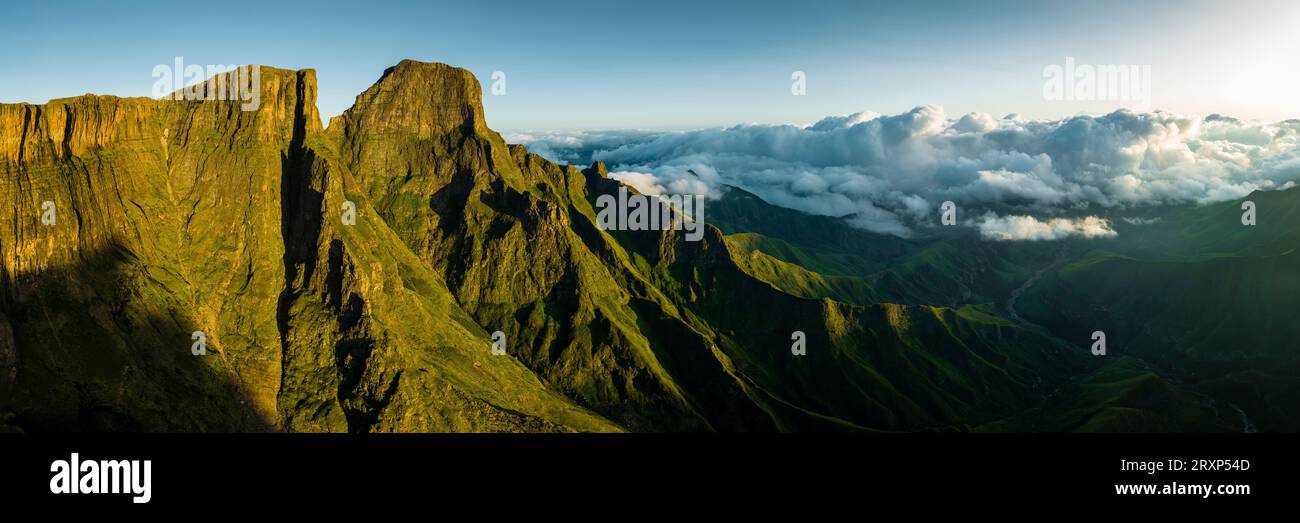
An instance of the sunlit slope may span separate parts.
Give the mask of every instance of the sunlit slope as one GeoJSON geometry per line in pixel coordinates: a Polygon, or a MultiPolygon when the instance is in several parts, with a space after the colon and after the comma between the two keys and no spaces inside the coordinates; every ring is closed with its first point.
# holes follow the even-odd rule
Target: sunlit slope
{"type": "MultiPolygon", "coordinates": [[[[1056,380],[1077,362],[1059,344],[982,312],[878,305],[858,306],[801,297],[799,290],[778,288],[742,268],[716,228],[709,227],[702,242],[687,242],[680,231],[605,231],[596,226],[594,202],[600,194],[615,194],[620,186],[599,164],[583,170],[557,165],[503,142],[482,120],[479,85],[467,72],[442,65],[406,61],[391,70],[330,127],[330,136],[360,188],[392,231],[438,275],[477,324],[506,333],[511,353],[552,387],[605,416],[633,430],[788,430],[939,429],[1006,416],[1038,401],[1042,382],[1056,380]],[[806,357],[790,354],[791,332],[804,331],[813,350],[806,357]]],[[[842,250],[845,240],[866,248],[876,241],[849,227],[827,234],[820,243],[842,250]]],[[[858,283],[824,293],[865,303],[878,297],[858,283]]],[[[844,252],[843,269],[883,267],[887,259],[844,252]]],[[[808,290],[824,286],[820,276],[805,273],[808,290]]],[[[735,213],[752,215],[742,204],[735,213]]],[[[757,263],[781,264],[770,257],[757,263]]]]}
{"type": "Polygon", "coordinates": [[[440,283],[374,214],[324,141],[316,112],[314,72],[261,68],[262,105],[255,111],[241,111],[233,101],[182,102],[88,96],[37,105],[2,105],[4,203],[14,205],[0,229],[2,316],[0,331],[0,425],[9,430],[44,431],[73,430],[105,431],[388,430],[549,431],[620,429],[552,391],[516,360],[491,356],[489,335],[472,321],[440,283]],[[339,206],[346,199],[359,206],[361,217],[353,227],[339,225],[339,206]],[[53,200],[58,212],[55,224],[41,223],[41,203],[53,200]]]}
{"type": "Polygon", "coordinates": [[[0,279],[4,315],[11,328],[15,350],[9,380],[0,378],[0,412],[7,411],[13,425],[32,430],[257,430],[273,427],[280,351],[274,306],[283,277],[279,232],[280,170],[293,133],[292,116],[303,74],[266,68],[262,77],[263,106],[260,111],[239,112],[233,103],[165,102],[89,95],[37,105],[0,105],[0,126],[4,147],[0,168],[0,200],[7,208],[0,229],[0,279]],[[202,358],[190,354],[195,330],[204,333],[208,354],[202,358]],[[45,201],[55,206],[52,223],[41,222],[45,201]]]}

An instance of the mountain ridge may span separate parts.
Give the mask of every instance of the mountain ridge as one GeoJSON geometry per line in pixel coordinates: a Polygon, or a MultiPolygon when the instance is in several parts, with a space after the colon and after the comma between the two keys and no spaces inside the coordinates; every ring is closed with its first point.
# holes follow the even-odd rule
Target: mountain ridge
{"type": "Polygon", "coordinates": [[[625,189],[599,161],[585,168],[551,162],[505,140],[486,124],[478,81],[467,70],[406,59],[389,69],[325,128],[317,111],[315,72],[261,68],[262,106],[241,112],[238,102],[75,97],[40,106],[0,103],[0,192],[15,208],[0,224],[0,424],[20,430],[552,431],[643,431],[972,430],[977,427],[1018,427],[1056,391],[1096,368],[1081,349],[1006,318],[994,303],[1056,252],[981,245],[969,257],[952,243],[925,244],[836,228],[789,210],[778,223],[760,218],[778,212],[743,198],[718,202],[699,242],[686,241],[680,231],[606,231],[597,225],[595,199],[625,189]],[[53,198],[58,224],[42,225],[41,203],[53,198]],[[208,356],[192,356],[192,331],[204,332],[208,356]],[[807,355],[790,351],[795,332],[806,335],[807,355]],[[504,335],[506,356],[491,353],[497,331],[504,335]]]}

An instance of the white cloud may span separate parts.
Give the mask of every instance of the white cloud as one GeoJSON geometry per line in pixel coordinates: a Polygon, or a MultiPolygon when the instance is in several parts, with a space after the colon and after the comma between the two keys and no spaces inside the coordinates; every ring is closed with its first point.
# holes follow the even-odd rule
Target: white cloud
{"type": "Polygon", "coordinates": [[[609,177],[618,180],[624,184],[632,187],[642,194],[657,196],[665,193],[664,187],[660,185],[653,174],[628,171],[609,172],[609,177]]]}
{"type": "Polygon", "coordinates": [[[610,131],[541,131],[521,130],[502,132],[503,138],[509,143],[526,144],[531,152],[558,163],[587,166],[591,163],[591,156],[594,151],[610,149],[651,139],[662,134],[662,132],[634,130],[610,131]]]}
{"type": "Polygon", "coordinates": [[[990,213],[985,215],[978,223],[978,229],[984,238],[1003,241],[1020,240],[1056,240],[1075,236],[1087,238],[1111,237],[1117,235],[1107,220],[1095,216],[1089,216],[1075,219],[1067,218],[1055,218],[1042,221],[1032,216],[998,216],[990,213]]]}
{"type": "Polygon", "coordinates": [[[807,126],[751,124],[683,132],[524,133],[506,136],[552,158],[581,165],[602,159],[615,170],[639,173],[635,183],[674,192],[718,195],[717,185],[738,185],[776,204],[816,214],[846,216],[851,222],[868,230],[904,235],[933,224],[939,203],[950,199],[971,216],[987,211],[1038,217],[1047,220],[1100,208],[1127,208],[1236,199],[1253,191],[1285,188],[1300,178],[1300,120],[1271,123],[1247,122],[1217,115],[1201,119],[1164,112],[1138,113],[1123,110],[1101,116],[1078,116],[1056,121],[1030,121],[1013,114],[1000,119],[976,112],[952,120],[939,107],[923,106],[895,116],[867,112],[828,117],[807,126]]]}
{"type": "Polygon", "coordinates": [[[990,131],[998,127],[998,121],[991,116],[983,113],[976,113],[972,112],[964,116],[955,122],[951,127],[958,132],[971,133],[981,133],[990,131]]]}

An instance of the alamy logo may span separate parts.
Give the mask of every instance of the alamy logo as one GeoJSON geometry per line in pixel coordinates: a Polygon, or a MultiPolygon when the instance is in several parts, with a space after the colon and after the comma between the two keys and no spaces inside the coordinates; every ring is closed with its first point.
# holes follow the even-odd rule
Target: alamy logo
{"type": "Polygon", "coordinates": [[[500,331],[494,331],[491,335],[493,342],[491,348],[492,355],[497,356],[506,355],[506,336],[504,332],[500,331]]]}
{"type": "Polygon", "coordinates": [[[596,219],[598,228],[602,230],[686,230],[685,241],[697,241],[703,238],[704,195],[649,196],[638,194],[629,195],[625,187],[620,187],[618,197],[606,194],[598,197],[595,204],[597,211],[596,219]]]}
{"type": "Polygon", "coordinates": [[[51,493],[56,494],[133,494],[132,503],[148,503],[151,498],[151,460],[92,460],[80,461],[79,453],[72,453],[69,460],[56,460],[50,464],[50,472],[54,473],[49,486],[51,493]]]}
{"type": "Polygon", "coordinates": [[[157,79],[153,85],[152,94],[155,99],[162,99],[194,101],[199,100],[242,101],[241,111],[256,111],[260,106],[260,67],[256,65],[243,66],[227,65],[185,65],[183,58],[178,56],[174,62],[174,67],[166,64],[159,64],[152,69],[152,76],[157,79]]]}
{"type": "Polygon", "coordinates": [[[507,95],[507,78],[505,72],[499,70],[491,72],[491,80],[490,93],[495,96],[503,96],[507,95]]]}
{"type": "Polygon", "coordinates": [[[352,226],[356,225],[356,215],[357,211],[355,203],[349,200],[344,202],[341,206],[342,211],[341,218],[342,224],[348,226],[352,226]]]}
{"type": "Polygon", "coordinates": [[[954,202],[950,201],[944,201],[941,205],[941,225],[946,226],[956,225],[957,221],[956,212],[956,206],[954,202]]]}
{"type": "Polygon", "coordinates": [[[1151,65],[1120,65],[1108,64],[1102,65],[1076,64],[1073,56],[1066,57],[1064,66],[1056,64],[1046,66],[1043,71],[1044,82],[1043,89],[1043,98],[1052,101],[1132,101],[1135,110],[1148,110],[1151,105],[1151,65]]]}
{"type": "Polygon", "coordinates": [[[191,351],[193,355],[198,356],[206,355],[206,336],[204,332],[200,331],[194,331],[191,338],[194,342],[191,347],[191,351]]]}
{"type": "Polygon", "coordinates": [[[41,217],[41,223],[45,226],[52,226],[56,224],[56,204],[52,201],[44,201],[41,205],[42,212],[41,217]]]}
{"type": "Polygon", "coordinates": [[[1104,356],[1107,354],[1106,337],[1104,331],[1094,331],[1091,336],[1091,338],[1094,342],[1091,347],[1091,353],[1095,356],[1104,356]]]}

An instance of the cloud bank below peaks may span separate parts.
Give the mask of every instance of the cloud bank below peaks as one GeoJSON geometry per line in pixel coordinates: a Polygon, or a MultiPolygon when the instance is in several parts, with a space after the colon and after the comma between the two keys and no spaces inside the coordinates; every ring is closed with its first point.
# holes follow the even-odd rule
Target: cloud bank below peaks
{"type": "Polygon", "coordinates": [[[1097,237],[1110,228],[1099,220],[1060,218],[1109,209],[1230,200],[1254,191],[1292,187],[1300,176],[1300,119],[1273,123],[1246,122],[1217,114],[1198,119],[1165,112],[1137,113],[1123,110],[1100,116],[1078,116],[1054,121],[1026,121],[1014,115],[998,118],[976,112],[952,118],[939,107],[925,106],[894,116],[866,112],[828,117],[807,126],[747,124],[726,128],[664,133],[634,132],[507,134],[508,138],[559,162],[584,164],[596,159],[606,162],[622,181],[648,191],[718,195],[722,185],[740,186],[775,204],[815,214],[843,216],[852,224],[876,232],[907,236],[936,223],[940,203],[953,200],[967,216],[983,216],[970,224],[988,236],[1003,239],[1053,239],[1071,235],[1097,237]],[[988,216],[991,210],[1008,216],[988,216]]]}

